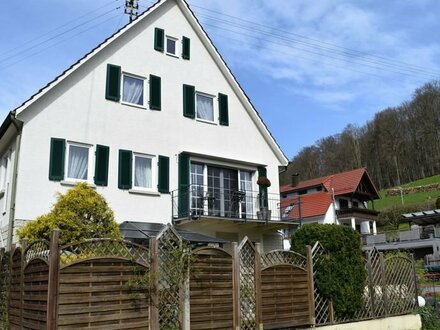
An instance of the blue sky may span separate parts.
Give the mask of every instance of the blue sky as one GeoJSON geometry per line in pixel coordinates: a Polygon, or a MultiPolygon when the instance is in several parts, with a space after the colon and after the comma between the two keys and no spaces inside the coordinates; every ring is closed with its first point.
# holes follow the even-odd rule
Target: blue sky
{"type": "MultiPolygon", "coordinates": [[[[297,0],[293,1],[279,0],[189,0],[189,3],[289,159],[304,147],[323,137],[340,132],[347,124],[362,125],[377,112],[388,107],[396,106],[409,99],[416,88],[440,75],[440,42],[438,38],[440,2],[436,0],[390,1],[297,0]]],[[[124,0],[82,0],[66,1],[44,0],[23,0],[19,5],[8,6],[1,4],[0,19],[0,117],[4,116],[129,20],[123,13],[124,0]]],[[[148,0],[138,0],[142,11],[153,2],[148,0]]]]}

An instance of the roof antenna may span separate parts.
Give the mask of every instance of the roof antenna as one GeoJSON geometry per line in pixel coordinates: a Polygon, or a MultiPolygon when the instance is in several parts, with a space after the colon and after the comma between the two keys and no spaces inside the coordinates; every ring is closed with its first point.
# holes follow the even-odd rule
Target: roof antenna
{"type": "Polygon", "coordinates": [[[129,22],[131,23],[138,15],[138,8],[139,10],[138,0],[126,0],[125,5],[125,14],[128,14],[129,16],[129,22]]]}

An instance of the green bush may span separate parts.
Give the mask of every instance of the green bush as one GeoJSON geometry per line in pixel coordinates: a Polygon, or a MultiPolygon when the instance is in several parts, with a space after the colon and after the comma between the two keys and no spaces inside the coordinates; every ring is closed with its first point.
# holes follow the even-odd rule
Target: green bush
{"type": "Polygon", "coordinates": [[[437,197],[435,205],[436,209],[440,209],[440,196],[438,197],[437,197]]]}
{"type": "Polygon", "coordinates": [[[314,224],[310,224],[302,227],[292,235],[291,245],[291,249],[303,254],[306,252],[306,245],[313,246],[318,240],[329,254],[316,266],[317,273],[315,283],[316,288],[324,297],[333,299],[333,303],[336,316],[340,318],[349,318],[354,317],[355,313],[361,309],[366,276],[361,246],[360,234],[348,226],[314,224]]]}
{"type": "Polygon", "coordinates": [[[35,220],[28,223],[17,231],[19,239],[28,238],[30,243],[36,240],[41,239],[49,240],[54,229],[60,229],[60,244],[67,244],[87,239],[107,237],[116,239],[121,238],[119,228],[114,218],[114,214],[103,197],[85,183],[81,183],[67,191],[64,195],[59,194],[56,202],[50,212],[40,216],[35,220]]]}
{"type": "Polygon", "coordinates": [[[435,307],[431,305],[425,305],[427,306],[418,308],[417,313],[420,315],[422,323],[422,330],[436,330],[440,329],[440,318],[438,313],[435,307]]]}

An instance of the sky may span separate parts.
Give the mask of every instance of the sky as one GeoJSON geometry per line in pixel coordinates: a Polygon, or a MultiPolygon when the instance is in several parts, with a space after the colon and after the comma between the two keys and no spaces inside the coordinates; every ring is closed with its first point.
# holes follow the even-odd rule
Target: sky
{"type": "MultiPolygon", "coordinates": [[[[311,145],[321,138],[341,132],[349,124],[360,126],[371,120],[376,112],[399,105],[410,99],[415,89],[436,78],[440,73],[440,40],[437,35],[440,28],[440,0],[379,1],[373,0],[238,0],[188,0],[191,7],[287,157],[291,159],[304,147],[311,145]]],[[[5,1],[0,6],[0,117],[2,118],[102,41],[128,22],[128,16],[123,13],[125,0],[24,0],[11,7],[5,1]]],[[[139,0],[141,12],[154,2],[148,0],[139,0]]]]}

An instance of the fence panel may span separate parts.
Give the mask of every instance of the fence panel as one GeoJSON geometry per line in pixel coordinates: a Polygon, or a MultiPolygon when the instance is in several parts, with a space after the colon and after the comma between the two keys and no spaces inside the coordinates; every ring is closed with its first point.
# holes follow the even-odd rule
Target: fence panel
{"type": "Polygon", "coordinates": [[[190,281],[190,317],[191,329],[195,330],[208,329],[221,329],[228,330],[233,328],[233,263],[232,256],[224,250],[215,248],[202,248],[194,251],[193,254],[195,258],[190,281]]]}
{"type": "Polygon", "coordinates": [[[245,238],[240,244],[238,248],[239,258],[239,317],[240,329],[245,330],[252,330],[257,329],[257,319],[256,315],[257,311],[257,301],[256,290],[255,257],[256,251],[255,247],[249,239],[245,238]]]}
{"type": "Polygon", "coordinates": [[[386,287],[385,292],[388,303],[388,315],[397,315],[407,313],[413,311],[416,306],[417,296],[416,281],[413,262],[411,259],[399,256],[392,256],[384,258],[385,278],[386,287]]]}
{"type": "Polygon", "coordinates": [[[26,266],[24,270],[23,291],[23,326],[27,329],[46,329],[47,307],[47,300],[48,296],[47,292],[48,284],[49,267],[46,261],[38,258],[30,261],[26,266]]]}
{"type": "Polygon", "coordinates": [[[265,329],[275,329],[283,327],[292,327],[310,324],[311,315],[315,312],[309,310],[309,301],[310,297],[309,292],[311,289],[308,277],[308,272],[306,268],[307,262],[306,257],[290,251],[283,251],[279,250],[270,252],[262,255],[262,293],[263,323],[265,329]]]}
{"type": "Polygon", "coordinates": [[[22,281],[22,252],[20,248],[18,248],[13,251],[11,262],[10,281],[9,304],[9,318],[10,326],[11,330],[17,329],[21,329],[22,297],[21,285],[22,281]]]}
{"type": "Polygon", "coordinates": [[[9,254],[2,248],[0,251],[0,329],[6,329],[8,322],[8,302],[9,284],[10,264],[11,258],[9,254]]]}
{"type": "Polygon", "coordinates": [[[143,292],[129,284],[131,280],[139,280],[139,276],[146,276],[149,268],[149,250],[128,242],[122,242],[113,240],[99,239],[72,245],[61,248],[60,258],[61,266],[59,278],[58,317],[58,329],[148,329],[149,325],[149,299],[148,292],[143,292]]]}

